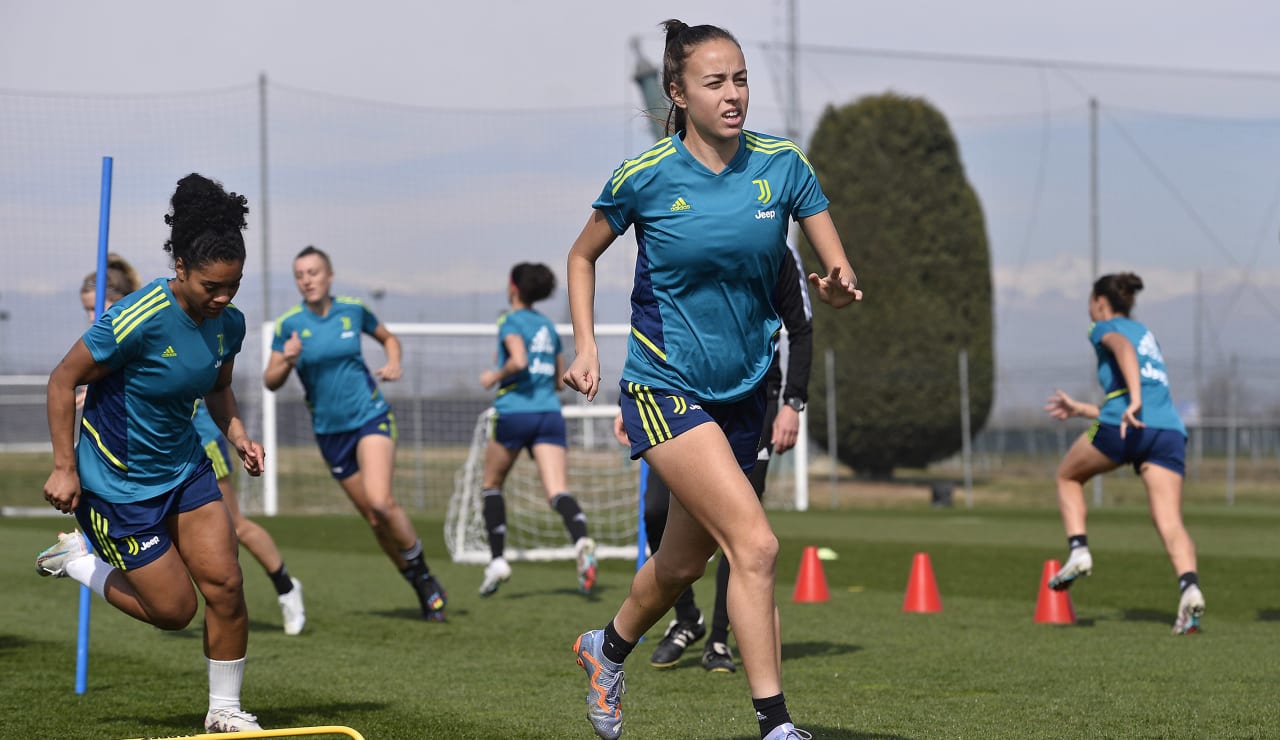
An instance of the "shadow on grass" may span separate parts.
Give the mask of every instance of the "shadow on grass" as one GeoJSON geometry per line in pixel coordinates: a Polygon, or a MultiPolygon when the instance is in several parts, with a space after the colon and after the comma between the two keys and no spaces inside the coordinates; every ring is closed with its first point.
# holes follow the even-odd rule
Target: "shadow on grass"
{"type": "MultiPolygon", "coordinates": [[[[859,732],[854,730],[833,728],[819,725],[805,725],[797,729],[807,730],[814,738],[826,740],[909,740],[909,736],[893,734],[868,732],[859,732]]],[[[731,740],[759,740],[753,736],[739,736],[731,740]]]]}
{"type": "MultiPolygon", "coordinates": [[[[376,610],[371,610],[359,613],[373,616],[431,624],[441,624],[437,621],[423,619],[421,609],[414,607],[407,607],[398,609],[376,610]]],[[[469,615],[469,610],[463,609],[455,609],[447,605],[444,610],[446,617],[445,625],[452,619],[469,615]]]]}
{"type": "Polygon", "coordinates": [[[0,634],[0,654],[11,651],[27,648],[38,642],[16,635],[0,634]]]}
{"type": "Polygon", "coordinates": [[[1176,615],[1171,612],[1147,609],[1127,609],[1123,611],[1123,621],[1140,622],[1154,622],[1171,625],[1174,623],[1176,615]]]}
{"type": "MultiPolygon", "coordinates": [[[[373,712],[386,710],[389,704],[380,702],[358,702],[336,703],[327,702],[323,704],[285,707],[275,706],[266,715],[259,715],[259,722],[272,728],[298,727],[298,722],[310,721],[317,716],[332,716],[341,717],[353,712],[373,712]]],[[[112,721],[126,721],[137,724],[142,729],[153,728],[166,733],[170,727],[191,727],[203,729],[204,713],[194,715],[188,712],[184,712],[163,716],[141,718],[131,715],[127,717],[107,717],[112,721]]]]}
{"type": "MultiPolygon", "coordinates": [[[[1280,609],[1259,609],[1257,612],[1257,621],[1272,622],[1280,621],[1280,609]]],[[[2,643],[0,643],[0,647],[4,647],[2,643]]]]}
{"type": "Polygon", "coordinates": [[[799,641],[795,642],[784,642],[782,646],[782,660],[795,660],[813,657],[825,657],[849,654],[862,650],[861,646],[850,644],[829,642],[825,641],[799,641]]]}
{"type": "MultiPolygon", "coordinates": [[[[493,596],[486,598],[515,600],[547,596],[563,596],[577,598],[589,603],[602,601],[615,588],[597,583],[593,588],[590,594],[584,594],[578,589],[574,587],[563,587],[539,590],[501,591],[493,596]]],[[[629,590],[630,581],[626,583],[629,590]]]]}

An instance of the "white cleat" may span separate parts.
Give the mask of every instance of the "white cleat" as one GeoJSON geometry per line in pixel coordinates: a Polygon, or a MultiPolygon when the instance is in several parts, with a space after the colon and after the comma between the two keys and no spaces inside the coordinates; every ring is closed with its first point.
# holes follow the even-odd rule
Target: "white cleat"
{"type": "Polygon", "coordinates": [[[483,598],[494,594],[502,583],[510,579],[512,572],[510,565],[503,557],[494,558],[486,567],[484,579],[478,591],[483,598]]]}
{"type": "Polygon", "coordinates": [[[813,736],[807,731],[797,728],[791,723],[785,723],[770,732],[763,740],[811,740],[813,736]]]}
{"type": "Polygon", "coordinates": [[[1172,635],[1192,634],[1199,631],[1200,620],[1205,610],[1205,600],[1197,585],[1190,585],[1181,595],[1177,617],[1172,630],[1172,635]]]}
{"type": "Polygon", "coordinates": [[[1087,547],[1072,548],[1068,559],[1056,575],[1050,579],[1048,585],[1050,589],[1057,591],[1067,590],[1078,578],[1091,575],[1092,571],[1092,560],[1091,555],[1087,547]]]}
{"type": "Polygon", "coordinates": [[[278,602],[282,611],[284,629],[285,635],[297,635],[301,633],[306,623],[306,617],[301,583],[295,578],[291,577],[292,589],[288,592],[278,596],[278,602]]]}
{"type": "Polygon", "coordinates": [[[67,577],[65,567],[68,562],[90,555],[86,538],[74,528],[71,532],[59,533],[57,542],[37,555],[36,568],[39,575],[60,578],[67,577]]]}
{"type": "Polygon", "coordinates": [[[259,731],[263,729],[257,722],[256,716],[238,709],[222,708],[224,709],[211,710],[207,713],[204,724],[206,731],[210,733],[225,733],[255,731],[259,731]]]}
{"type": "Polygon", "coordinates": [[[575,542],[575,550],[579,589],[583,594],[590,594],[594,587],[597,575],[597,561],[594,554],[596,546],[594,540],[589,537],[584,537],[575,542]]]}

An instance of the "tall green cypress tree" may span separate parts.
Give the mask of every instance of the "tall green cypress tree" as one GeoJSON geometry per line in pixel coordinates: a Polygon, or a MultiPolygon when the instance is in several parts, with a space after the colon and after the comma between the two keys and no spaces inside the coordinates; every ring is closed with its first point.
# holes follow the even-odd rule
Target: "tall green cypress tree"
{"type": "MultiPolygon", "coordinates": [[[[993,398],[993,315],[989,249],[981,206],[964,173],[956,142],[944,115],[923,99],[886,94],[864,98],[840,108],[827,107],[812,138],[808,153],[831,204],[829,209],[866,296],[865,301],[837,312],[819,303],[814,304],[815,368],[811,385],[810,430],[817,443],[827,445],[826,378],[821,358],[828,347],[835,351],[836,426],[838,456],[860,475],[888,479],[896,467],[920,467],[955,453],[962,447],[957,353],[967,350],[972,429],[975,434],[985,424],[993,398]]],[[[804,249],[807,268],[822,274],[812,250],[804,249]]]]}

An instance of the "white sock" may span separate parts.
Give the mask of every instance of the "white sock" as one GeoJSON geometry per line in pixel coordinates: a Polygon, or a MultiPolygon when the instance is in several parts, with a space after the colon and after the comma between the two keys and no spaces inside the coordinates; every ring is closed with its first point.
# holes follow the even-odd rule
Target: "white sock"
{"type": "Polygon", "coordinates": [[[105,598],[105,584],[107,579],[115,569],[104,561],[92,555],[87,555],[67,562],[64,567],[67,576],[89,588],[96,594],[105,598]]]}
{"type": "Polygon", "coordinates": [[[237,660],[223,661],[208,659],[209,687],[209,710],[224,709],[240,710],[240,698],[245,662],[245,657],[237,660]]]}

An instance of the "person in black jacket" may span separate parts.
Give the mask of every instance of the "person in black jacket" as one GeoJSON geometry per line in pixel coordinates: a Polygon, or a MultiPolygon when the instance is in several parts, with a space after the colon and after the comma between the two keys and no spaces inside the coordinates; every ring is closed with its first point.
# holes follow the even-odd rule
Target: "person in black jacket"
{"type": "MultiPolygon", "coordinates": [[[[766,409],[756,465],[748,476],[758,497],[763,497],[770,458],[794,448],[798,437],[801,411],[805,408],[812,356],[812,327],[805,281],[798,256],[793,247],[790,259],[783,259],[773,303],[787,330],[787,370],[784,384],[780,361],[780,353],[776,352],[766,378],[766,409]]],[[[676,615],[651,657],[650,664],[657,668],[668,668],[677,664],[687,647],[709,634],[691,586],[675,602],[676,615]]],[[[727,644],[729,622],[726,598],[730,567],[727,559],[722,557],[717,570],[715,603],[709,636],[702,658],[703,667],[710,672],[735,672],[733,653],[727,644]]],[[[660,546],[670,499],[670,490],[650,466],[647,473],[644,516],[650,552],[656,552],[660,546]]],[[[629,444],[619,416],[615,419],[615,436],[624,444],[629,444]]]]}

